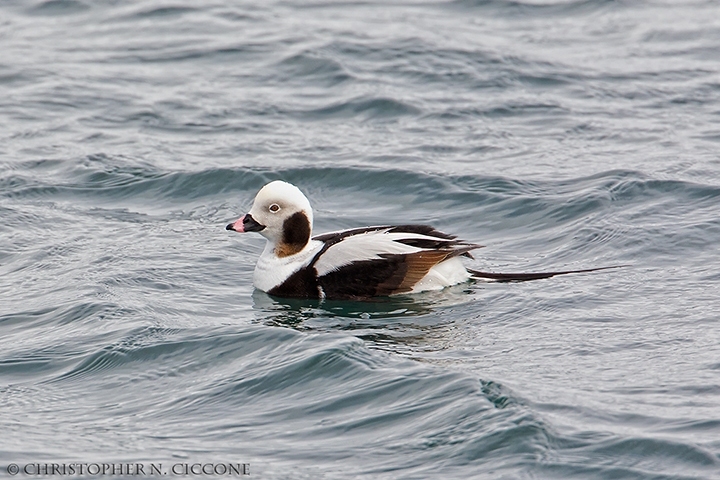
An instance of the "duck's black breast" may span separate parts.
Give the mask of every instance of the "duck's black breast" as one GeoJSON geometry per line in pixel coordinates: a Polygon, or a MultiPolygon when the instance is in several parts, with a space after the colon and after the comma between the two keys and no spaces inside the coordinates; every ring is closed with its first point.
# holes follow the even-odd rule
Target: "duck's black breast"
{"type": "Polygon", "coordinates": [[[279,285],[270,289],[267,293],[274,296],[294,298],[321,298],[322,295],[319,289],[317,274],[314,267],[307,266],[302,268],[295,272],[279,285]]]}
{"type": "Polygon", "coordinates": [[[402,284],[408,273],[409,264],[404,255],[393,255],[385,258],[355,262],[345,265],[322,276],[318,276],[314,266],[307,266],[295,272],[282,283],[267,292],[271,295],[295,298],[320,298],[353,300],[366,299],[379,296],[387,296],[409,290],[402,288],[402,284]]]}

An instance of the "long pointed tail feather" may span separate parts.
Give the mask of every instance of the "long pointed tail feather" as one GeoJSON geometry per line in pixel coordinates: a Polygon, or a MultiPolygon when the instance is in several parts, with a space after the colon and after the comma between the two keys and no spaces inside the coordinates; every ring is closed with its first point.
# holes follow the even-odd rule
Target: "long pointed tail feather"
{"type": "Polygon", "coordinates": [[[585,273],[603,270],[626,267],[629,265],[615,265],[617,266],[601,267],[587,269],[550,272],[524,273],[501,273],[485,272],[469,269],[468,270],[474,278],[480,278],[497,280],[499,282],[518,282],[542,279],[549,278],[558,275],[581,273],[585,273]]]}

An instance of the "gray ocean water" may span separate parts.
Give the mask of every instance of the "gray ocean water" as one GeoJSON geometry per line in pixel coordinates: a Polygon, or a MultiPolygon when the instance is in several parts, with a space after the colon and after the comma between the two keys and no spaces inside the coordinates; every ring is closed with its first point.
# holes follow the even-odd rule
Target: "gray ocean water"
{"type": "Polygon", "coordinates": [[[249,479],[720,479],[720,4],[715,1],[464,0],[448,1],[225,1],[3,0],[0,11],[0,478],[18,464],[20,479],[39,476],[23,466],[54,463],[249,464],[249,479]],[[361,303],[285,301],[252,290],[252,270],[265,241],[258,236],[224,231],[225,225],[247,211],[258,188],[274,178],[298,184],[315,207],[315,232],[377,224],[424,223],[485,246],[467,266],[501,273],[628,265],[622,269],[516,284],[475,283],[426,294],[361,303]]]}

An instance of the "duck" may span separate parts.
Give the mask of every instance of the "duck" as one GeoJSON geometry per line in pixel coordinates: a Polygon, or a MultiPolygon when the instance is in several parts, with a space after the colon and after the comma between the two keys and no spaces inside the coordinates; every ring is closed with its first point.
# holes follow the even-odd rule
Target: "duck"
{"type": "Polygon", "coordinates": [[[444,233],[431,226],[418,224],[370,226],[331,232],[313,236],[313,211],[309,201],[298,187],[282,180],[275,180],[262,187],[256,195],[250,211],[226,226],[226,230],[242,233],[256,232],[267,240],[265,247],[258,259],[253,274],[254,287],[272,296],[309,299],[360,300],[439,290],[476,279],[504,282],[536,280],[564,274],[589,272],[612,267],[537,273],[497,273],[474,270],[465,266],[460,257],[473,258],[471,252],[484,246],[457,239],[455,235],[444,233]]]}

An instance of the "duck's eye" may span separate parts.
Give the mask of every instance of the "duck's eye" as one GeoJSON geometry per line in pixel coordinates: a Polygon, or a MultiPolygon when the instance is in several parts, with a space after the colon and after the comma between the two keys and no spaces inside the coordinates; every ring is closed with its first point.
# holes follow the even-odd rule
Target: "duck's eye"
{"type": "Polygon", "coordinates": [[[280,206],[277,204],[272,204],[271,206],[270,204],[269,210],[274,213],[280,210],[280,206]]]}

